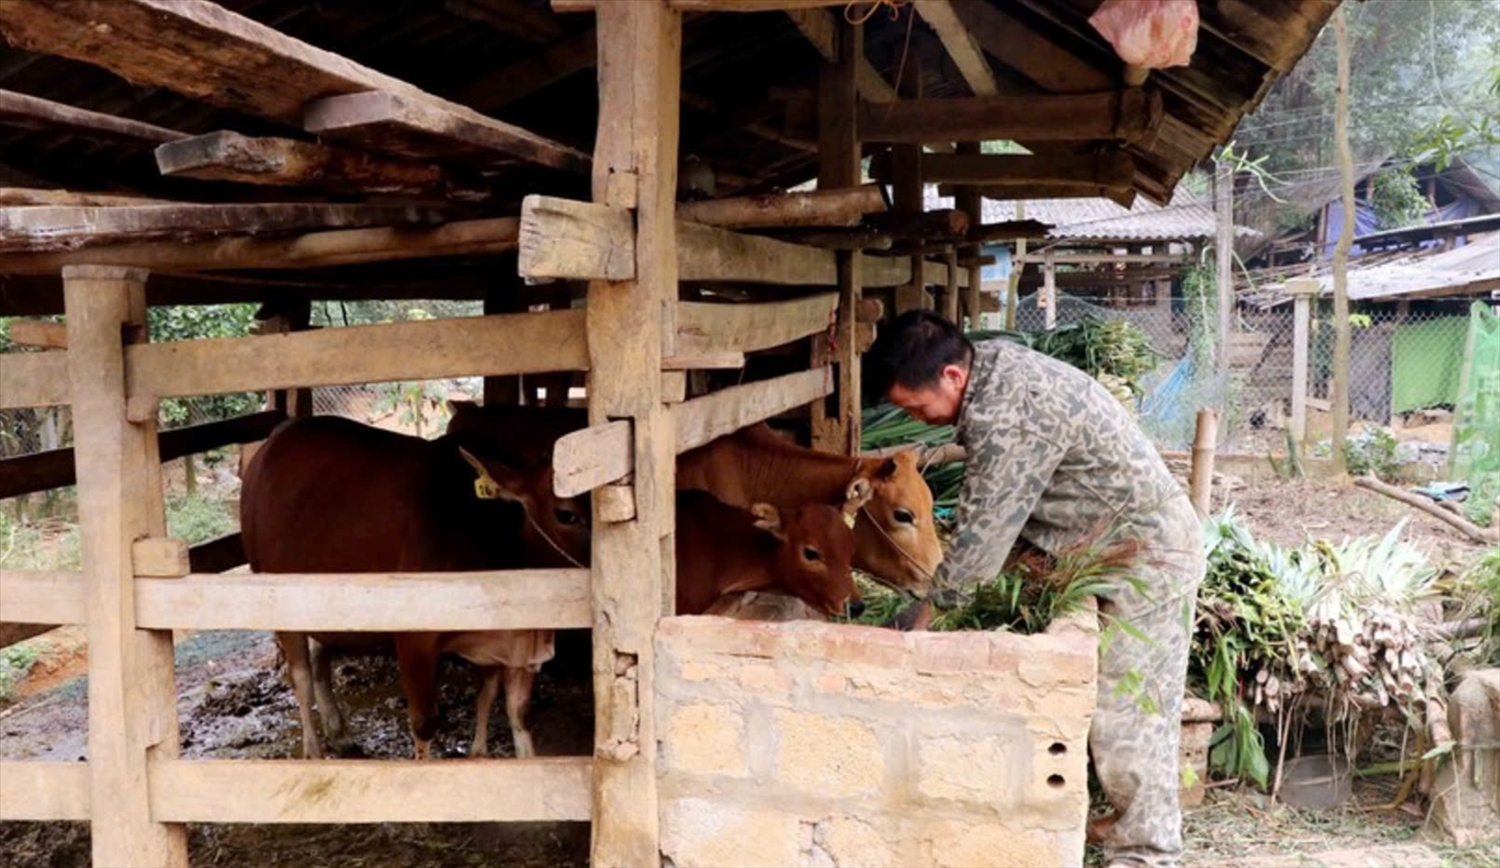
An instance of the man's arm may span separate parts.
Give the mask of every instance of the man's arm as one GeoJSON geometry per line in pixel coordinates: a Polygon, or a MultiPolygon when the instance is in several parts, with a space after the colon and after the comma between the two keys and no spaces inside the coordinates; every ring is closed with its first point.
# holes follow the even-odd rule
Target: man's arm
{"type": "MultiPolygon", "coordinates": [[[[978,420],[967,450],[965,476],[957,508],[958,531],[935,576],[934,587],[940,589],[965,588],[995,579],[1066,452],[1061,431],[1039,432],[1024,421],[1008,426],[985,424],[985,420],[978,420]]],[[[1020,419],[1036,418],[1022,411],[1020,419]]],[[[1014,409],[1005,416],[1015,417],[1014,409]]]]}

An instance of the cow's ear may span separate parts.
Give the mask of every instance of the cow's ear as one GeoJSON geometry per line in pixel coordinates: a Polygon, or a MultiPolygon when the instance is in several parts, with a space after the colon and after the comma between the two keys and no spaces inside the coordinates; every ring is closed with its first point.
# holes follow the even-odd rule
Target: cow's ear
{"type": "Polygon", "coordinates": [[[460,456],[475,470],[477,477],[474,481],[475,496],[482,500],[502,499],[515,501],[520,499],[516,481],[516,474],[509,468],[502,465],[489,466],[463,447],[459,447],[460,456]]]}
{"type": "Polygon", "coordinates": [[[471,412],[477,406],[472,400],[451,399],[447,401],[450,414],[455,420],[471,412]]]}
{"type": "Polygon", "coordinates": [[[785,541],[786,537],[781,525],[780,514],[775,506],[765,503],[756,503],[749,508],[756,518],[754,526],[771,534],[779,540],[785,541]]]}
{"type": "Polygon", "coordinates": [[[842,509],[847,516],[855,516],[867,504],[873,494],[873,487],[869,479],[862,477],[856,477],[849,485],[846,490],[846,500],[842,509]]]}
{"type": "Polygon", "coordinates": [[[874,476],[879,479],[886,480],[891,478],[896,474],[899,469],[898,455],[887,458],[876,470],[874,476]]]}

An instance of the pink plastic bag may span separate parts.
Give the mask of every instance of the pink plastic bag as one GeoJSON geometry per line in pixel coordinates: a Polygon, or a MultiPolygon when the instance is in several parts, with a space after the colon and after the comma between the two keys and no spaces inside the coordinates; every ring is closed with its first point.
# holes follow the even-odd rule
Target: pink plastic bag
{"type": "Polygon", "coordinates": [[[1105,0],[1089,19],[1090,24],[1111,43],[1119,57],[1128,64],[1151,69],[1187,65],[1196,47],[1199,18],[1196,0],[1105,0]]]}

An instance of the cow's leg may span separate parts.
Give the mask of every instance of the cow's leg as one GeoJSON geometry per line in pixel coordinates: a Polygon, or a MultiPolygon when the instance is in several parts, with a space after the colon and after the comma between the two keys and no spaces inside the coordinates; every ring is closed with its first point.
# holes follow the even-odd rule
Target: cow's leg
{"type": "Polygon", "coordinates": [[[501,684],[502,667],[487,667],[481,667],[482,682],[476,705],[475,728],[474,739],[469,753],[470,757],[487,757],[488,724],[492,706],[499,693],[501,684]]]}
{"type": "Polygon", "coordinates": [[[530,732],[525,725],[525,715],[529,707],[529,701],[536,673],[531,667],[505,667],[505,697],[507,714],[510,725],[517,758],[526,758],[536,755],[530,732]]]}
{"type": "Polygon", "coordinates": [[[331,742],[341,741],[346,734],[345,721],[332,689],[331,659],[332,654],[328,646],[316,640],[309,640],[311,647],[310,653],[313,677],[313,689],[323,729],[323,735],[331,742]]]}
{"type": "Polygon", "coordinates": [[[395,642],[400,678],[407,705],[409,725],[414,745],[415,758],[421,760],[430,759],[430,744],[437,726],[437,675],[439,655],[439,633],[411,633],[397,635],[395,642]]]}
{"type": "Polygon", "coordinates": [[[288,673],[298,705],[303,739],[304,759],[320,759],[322,754],[316,726],[312,718],[313,682],[309,650],[309,637],[303,632],[277,632],[275,636],[287,664],[288,673]]]}

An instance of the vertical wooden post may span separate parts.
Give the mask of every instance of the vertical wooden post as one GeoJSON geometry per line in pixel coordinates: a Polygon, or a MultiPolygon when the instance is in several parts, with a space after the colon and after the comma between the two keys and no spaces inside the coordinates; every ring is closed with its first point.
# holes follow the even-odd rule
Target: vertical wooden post
{"type": "Polygon", "coordinates": [[[122,327],[131,341],[145,340],[145,270],[102,266],[68,266],[63,271],[83,564],[87,599],[89,736],[88,741],[93,864],[104,866],[187,866],[185,828],[152,821],[149,802],[147,764],[151,759],[176,757],[179,746],[171,632],[136,630],[131,545],[135,539],[166,534],[155,416],[137,424],[127,420],[122,327]]]}
{"type": "Polygon", "coordinates": [[[1217,430],[1217,412],[1211,408],[1199,409],[1196,419],[1196,430],[1191,455],[1190,480],[1190,499],[1201,518],[1206,518],[1211,509],[1212,480],[1217,430]]]}
{"type": "Polygon", "coordinates": [[[1232,264],[1233,260],[1233,219],[1232,215],[1233,173],[1227,160],[1220,167],[1215,180],[1216,245],[1217,287],[1218,314],[1216,367],[1219,374],[1226,375],[1229,369],[1230,348],[1229,343],[1234,303],[1232,264]]]}
{"type": "Polygon", "coordinates": [[[1339,6],[1333,16],[1337,54],[1337,82],[1334,118],[1335,141],[1341,180],[1342,221],[1340,235],[1333,254],[1333,315],[1335,342],[1332,363],[1333,382],[1331,391],[1333,460],[1335,471],[1341,475],[1347,471],[1345,444],[1349,423],[1350,362],[1351,342],[1347,280],[1349,252],[1353,242],[1356,211],[1353,162],[1349,139],[1350,49],[1344,12],[1339,6]]]}
{"type": "MultiPolygon", "coordinates": [[[[488,376],[483,379],[482,403],[486,406],[521,404],[522,375],[501,376],[488,376]]],[[[511,274],[510,285],[488,288],[483,301],[483,313],[487,316],[526,310],[520,299],[521,279],[512,272],[505,272],[511,274]]]]}
{"type": "Polygon", "coordinates": [[[960,301],[958,281],[959,270],[957,252],[955,246],[949,245],[945,253],[946,279],[943,302],[943,317],[962,328],[962,323],[960,313],[960,301]]]}
{"type": "Polygon", "coordinates": [[[674,219],[680,102],[681,16],[662,0],[597,5],[599,120],[593,163],[594,200],[636,210],[636,280],[619,282],[591,281],[586,311],[590,364],[588,392],[590,424],[628,418],[633,424],[635,518],[611,523],[595,497],[592,550],[593,650],[596,729],[593,774],[592,865],[604,868],[660,865],[653,696],[653,646],[655,626],[664,609],[672,611],[675,585],[673,550],[675,447],[674,429],[661,393],[661,357],[673,349],[678,282],[674,219]]]}
{"type": "MultiPolygon", "coordinates": [[[[861,180],[861,150],[855,120],[857,70],[863,59],[863,25],[841,24],[837,36],[838,62],[821,64],[818,89],[819,133],[819,190],[857,187],[861,180]]],[[[812,446],[821,450],[855,454],[859,449],[861,400],[859,356],[856,337],[856,313],[862,294],[862,255],[854,251],[836,252],[840,296],[835,331],[836,357],[829,359],[815,348],[814,365],[835,361],[838,369],[835,416],[829,419],[827,400],[815,401],[812,406],[812,446]]]]}
{"type": "MultiPolygon", "coordinates": [[[[964,297],[963,307],[969,321],[968,329],[979,330],[982,307],[982,266],[974,264],[967,267],[968,284],[964,297]]],[[[973,187],[961,187],[955,197],[955,206],[969,217],[970,226],[976,227],[982,224],[982,199],[973,187]]],[[[981,146],[979,142],[957,143],[956,152],[962,154],[981,154],[981,146]]],[[[977,245],[959,247],[959,252],[962,256],[974,260],[982,255],[982,247],[977,245]]]]}
{"type": "Polygon", "coordinates": [[[1044,254],[1042,300],[1045,307],[1045,328],[1050,330],[1056,327],[1057,313],[1057,300],[1055,280],[1055,262],[1053,250],[1049,249],[1044,254]]]}
{"type": "Polygon", "coordinates": [[[1287,280],[1286,285],[1294,300],[1292,393],[1291,398],[1291,432],[1295,442],[1302,443],[1306,441],[1306,412],[1311,302],[1321,287],[1316,280],[1306,279],[1287,280]]]}
{"type": "MultiPolygon", "coordinates": [[[[924,210],[924,195],[922,165],[923,147],[919,144],[898,144],[892,146],[892,211],[906,222],[914,222],[924,210]]],[[[911,256],[912,275],[909,283],[896,289],[895,298],[895,314],[901,314],[914,309],[932,309],[931,296],[927,293],[924,272],[924,258],[919,252],[911,256]]],[[[902,97],[921,97],[921,65],[917,57],[911,57],[901,85],[902,97]]],[[[924,242],[921,237],[907,239],[919,249],[924,242]]]]}
{"type": "MultiPolygon", "coordinates": [[[[1019,292],[1019,284],[1024,262],[1027,252],[1027,241],[1023,238],[1017,240],[1015,251],[1016,257],[1009,275],[1003,315],[1004,329],[1015,331],[1019,292]]],[[[1017,221],[1025,219],[1024,201],[1017,200],[1016,205],[1016,217],[1017,221]]]]}

